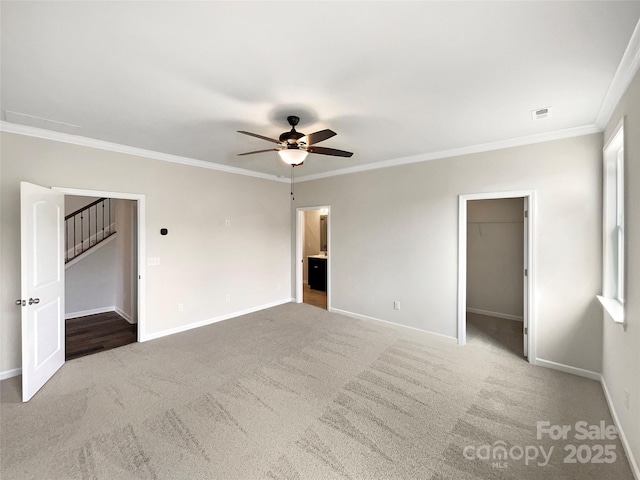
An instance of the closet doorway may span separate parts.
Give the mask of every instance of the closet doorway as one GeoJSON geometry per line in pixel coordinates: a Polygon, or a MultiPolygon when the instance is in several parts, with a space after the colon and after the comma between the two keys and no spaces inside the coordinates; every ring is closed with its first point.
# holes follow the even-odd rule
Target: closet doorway
{"type": "Polygon", "coordinates": [[[469,340],[485,343],[492,347],[503,348],[528,359],[529,363],[535,363],[535,321],[533,305],[535,264],[533,260],[534,247],[535,191],[517,191],[459,195],[458,259],[458,343],[463,346],[469,340]]]}
{"type": "Polygon", "coordinates": [[[511,198],[476,200],[467,201],[467,342],[509,352],[519,357],[524,357],[523,326],[523,313],[524,231],[525,211],[523,197],[511,198]]]}

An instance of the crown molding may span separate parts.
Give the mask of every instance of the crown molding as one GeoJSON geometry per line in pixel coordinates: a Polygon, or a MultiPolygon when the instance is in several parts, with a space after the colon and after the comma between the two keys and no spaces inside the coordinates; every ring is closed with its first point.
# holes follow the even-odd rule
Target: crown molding
{"type": "Polygon", "coordinates": [[[0,121],[0,131],[50,140],[108,151],[185,165],[220,171],[235,174],[253,177],[285,183],[289,182],[289,178],[280,178],[275,175],[209,162],[181,156],[163,153],[95,139],[17,124],[5,121],[0,121]]]}
{"type": "Polygon", "coordinates": [[[640,64],[640,20],[636,25],[626,49],[624,53],[597,115],[595,123],[600,129],[604,130],[620,100],[638,71],[640,64]]]}
{"type": "Polygon", "coordinates": [[[411,156],[341,169],[329,172],[296,177],[296,182],[301,182],[365,171],[391,167],[427,161],[497,150],[540,143],[597,133],[601,133],[602,129],[594,125],[585,125],[587,126],[576,127],[545,133],[520,137],[494,142],[447,150],[411,156]]]}
{"type": "MultiPolygon", "coordinates": [[[[109,151],[169,162],[259,178],[284,183],[290,182],[289,177],[280,177],[273,175],[215,163],[118,144],[75,135],[67,134],[4,121],[0,121],[0,131],[56,141],[109,151]]],[[[484,152],[551,141],[602,132],[602,129],[593,124],[546,133],[520,137],[495,142],[405,157],[330,171],[322,173],[296,177],[296,182],[301,182],[365,171],[391,167],[484,152]]]]}

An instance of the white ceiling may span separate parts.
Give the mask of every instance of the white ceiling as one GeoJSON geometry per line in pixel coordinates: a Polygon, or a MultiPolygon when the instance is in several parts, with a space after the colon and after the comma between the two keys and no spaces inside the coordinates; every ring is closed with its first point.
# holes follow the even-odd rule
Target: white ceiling
{"type": "Polygon", "coordinates": [[[352,159],[310,155],[295,176],[309,176],[336,170],[593,125],[640,16],[640,2],[555,1],[551,2],[277,2],[1,2],[1,119],[74,133],[81,136],[276,175],[289,175],[289,168],[280,163],[275,152],[237,158],[237,153],[273,147],[268,142],[235,133],[243,129],[274,138],[287,129],[286,115],[296,114],[302,118],[298,130],[307,133],[330,127],[339,134],[320,145],[356,152],[352,159]],[[533,122],[530,110],[553,105],[553,117],[533,122]],[[78,126],[73,127],[14,117],[8,111],[78,126]]]}

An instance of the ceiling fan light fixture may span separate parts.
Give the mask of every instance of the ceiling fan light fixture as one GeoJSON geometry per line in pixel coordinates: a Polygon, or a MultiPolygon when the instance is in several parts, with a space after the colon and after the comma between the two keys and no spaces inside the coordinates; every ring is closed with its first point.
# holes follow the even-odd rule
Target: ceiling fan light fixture
{"type": "Polygon", "coordinates": [[[309,153],[339,157],[351,157],[353,153],[347,151],[323,147],[318,147],[317,144],[335,136],[335,132],[329,129],[326,129],[312,133],[308,135],[296,131],[295,127],[299,122],[299,118],[295,116],[290,116],[286,118],[292,127],[290,131],[282,133],[278,139],[268,137],[246,131],[237,131],[240,133],[278,144],[278,148],[266,149],[242,153],[237,156],[243,156],[261,153],[271,151],[277,151],[280,157],[285,164],[293,166],[301,165],[309,153]]]}
{"type": "Polygon", "coordinates": [[[280,158],[286,163],[290,165],[298,165],[302,163],[305,159],[308,154],[307,150],[303,150],[298,148],[287,148],[278,151],[280,158]]]}

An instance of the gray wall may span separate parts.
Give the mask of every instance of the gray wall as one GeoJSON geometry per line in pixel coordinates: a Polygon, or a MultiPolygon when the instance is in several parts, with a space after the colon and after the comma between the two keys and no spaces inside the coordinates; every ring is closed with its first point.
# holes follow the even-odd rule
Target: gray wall
{"type": "Polygon", "coordinates": [[[536,296],[537,354],[539,358],[597,372],[602,368],[602,313],[595,297],[601,289],[601,165],[602,134],[581,137],[382,169],[304,182],[297,185],[294,207],[331,205],[332,307],[452,337],[456,337],[458,194],[535,189],[537,195],[537,212],[535,238],[536,296]],[[393,310],[393,300],[401,300],[401,310],[393,310]]]}
{"type": "Polygon", "coordinates": [[[137,323],[137,292],[135,279],[137,275],[137,253],[135,232],[136,228],[136,215],[137,201],[118,199],[115,203],[115,230],[117,234],[116,238],[115,279],[116,284],[115,295],[115,303],[116,311],[122,315],[131,323],[137,323]]]}
{"type": "Polygon", "coordinates": [[[640,261],[640,74],[637,74],[615,111],[605,131],[605,140],[610,137],[621,118],[625,116],[625,177],[626,279],[625,314],[627,325],[626,329],[612,321],[605,312],[604,319],[603,360],[603,377],[619,419],[632,450],[636,463],[640,465],[640,261]],[[625,407],[624,396],[625,387],[629,392],[629,408],[625,407]]]}
{"type": "Polygon", "coordinates": [[[95,201],[101,197],[78,196],[72,195],[65,195],[65,216],[70,214],[95,201]]]}
{"type": "Polygon", "coordinates": [[[65,269],[65,313],[69,316],[77,316],[83,312],[111,307],[111,311],[115,305],[117,284],[116,279],[116,239],[110,239],[103,245],[96,247],[82,259],[65,269]]]}
{"type": "Polygon", "coordinates": [[[2,158],[0,168],[1,262],[2,292],[0,327],[0,372],[20,367],[20,311],[13,303],[20,296],[20,242],[19,181],[27,181],[41,185],[144,194],[146,201],[146,256],[161,258],[161,264],[145,269],[147,334],[157,334],[291,298],[290,198],[288,184],[172,163],[2,132],[2,158]],[[160,236],[161,227],[169,228],[169,236],[160,236]],[[178,311],[177,303],[184,303],[184,311],[178,311]],[[225,227],[225,219],[230,219],[230,227],[225,227]]]}
{"type": "Polygon", "coordinates": [[[523,314],[523,284],[524,250],[523,198],[511,198],[509,199],[476,200],[467,202],[467,308],[522,318],[523,314]]]}

